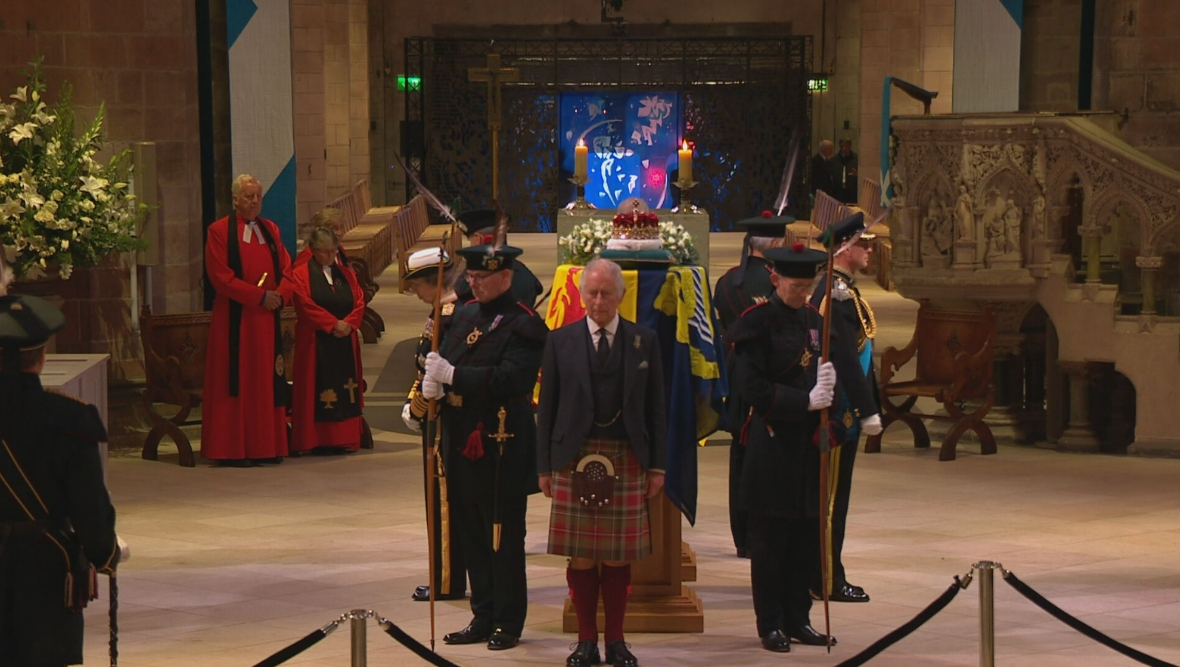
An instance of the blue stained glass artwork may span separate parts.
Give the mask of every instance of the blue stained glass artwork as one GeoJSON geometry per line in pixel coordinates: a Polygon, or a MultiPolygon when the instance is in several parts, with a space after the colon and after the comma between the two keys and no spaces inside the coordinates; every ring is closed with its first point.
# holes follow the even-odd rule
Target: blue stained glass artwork
{"type": "MultiPolygon", "coordinates": [[[[574,174],[574,147],[581,139],[589,149],[585,199],[599,209],[615,209],[622,200],[637,196],[643,198],[652,209],[667,208],[673,206],[669,180],[677,176],[677,150],[681,141],[681,102],[679,92],[562,92],[560,96],[558,143],[561,178],[563,182],[574,174]]],[[[573,200],[571,185],[568,190],[573,200]]]]}

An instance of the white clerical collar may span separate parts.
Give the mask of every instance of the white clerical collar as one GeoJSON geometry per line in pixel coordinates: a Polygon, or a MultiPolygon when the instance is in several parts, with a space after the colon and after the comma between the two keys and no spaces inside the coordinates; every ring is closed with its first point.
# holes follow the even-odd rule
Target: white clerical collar
{"type": "Polygon", "coordinates": [[[259,243],[265,243],[258,225],[257,220],[246,221],[246,223],[243,234],[243,242],[249,244],[252,240],[253,235],[257,235],[259,239],[259,243]]]}
{"type": "Polygon", "coordinates": [[[328,264],[330,265],[323,266],[322,270],[326,278],[329,285],[334,285],[332,270],[332,264],[328,264]]]}
{"type": "Polygon", "coordinates": [[[605,327],[600,327],[593,319],[588,316],[585,318],[592,338],[596,337],[600,329],[605,329],[609,340],[613,340],[616,334],[619,324],[620,318],[617,312],[612,319],[605,327]]]}

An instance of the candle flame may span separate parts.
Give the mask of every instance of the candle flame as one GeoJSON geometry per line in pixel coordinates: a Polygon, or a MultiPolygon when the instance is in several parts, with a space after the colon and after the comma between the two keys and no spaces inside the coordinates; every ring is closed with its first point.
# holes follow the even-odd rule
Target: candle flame
{"type": "Polygon", "coordinates": [[[682,142],[682,149],[687,151],[689,148],[686,140],[682,142]]]}
{"type": "Polygon", "coordinates": [[[580,147],[585,147],[585,145],[584,140],[580,138],[577,143],[577,146],[580,147]]]}

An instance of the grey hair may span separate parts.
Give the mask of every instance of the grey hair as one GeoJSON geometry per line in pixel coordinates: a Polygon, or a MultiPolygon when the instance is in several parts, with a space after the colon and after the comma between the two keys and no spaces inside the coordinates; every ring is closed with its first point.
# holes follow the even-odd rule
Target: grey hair
{"type": "Polygon", "coordinates": [[[579,289],[583,293],[585,289],[586,277],[593,272],[602,272],[608,274],[613,278],[618,290],[618,295],[622,296],[625,291],[625,284],[621,267],[613,261],[600,258],[596,258],[587,263],[580,276],[579,289]]]}
{"type": "Polygon", "coordinates": [[[260,182],[254,177],[252,175],[243,173],[236,177],[233,182],[231,188],[231,193],[235,196],[241,193],[242,189],[246,184],[251,182],[260,184],[260,182]]]}
{"type": "Polygon", "coordinates": [[[751,237],[749,240],[749,249],[760,252],[764,252],[774,247],[778,247],[782,242],[782,238],[766,237],[751,237]]]}
{"type": "Polygon", "coordinates": [[[330,227],[317,227],[312,230],[309,236],[308,244],[313,250],[326,248],[338,245],[338,237],[330,227]]]}
{"type": "Polygon", "coordinates": [[[822,139],[819,144],[819,148],[822,150],[826,148],[830,149],[834,147],[833,141],[829,139],[822,139]]]}

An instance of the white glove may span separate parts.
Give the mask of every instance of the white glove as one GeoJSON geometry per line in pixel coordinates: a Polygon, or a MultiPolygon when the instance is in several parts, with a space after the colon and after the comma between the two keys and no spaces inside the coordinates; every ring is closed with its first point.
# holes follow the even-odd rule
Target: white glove
{"type": "Polygon", "coordinates": [[[867,436],[876,436],[881,434],[883,430],[881,419],[878,413],[866,418],[862,419],[860,423],[861,429],[867,436]]]}
{"type": "Polygon", "coordinates": [[[444,397],[444,392],[442,388],[442,384],[427,374],[423,379],[421,384],[421,388],[423,396],[428,399],[438,399],[444,397]]]}
{"type": "Polygon", "coordinates": [[[442,384],[451,384],[453,379],[454,367],[452,364],[435,352],[430,352],[425,361],[425,374],[442,384]]]}
{"type": "Polygon", "coordinates": [[[116,535],[117,544],[120,553],[119,562],[122,563],[130,560],[131,554],[129,545],[120,537],[116,535]]]}
{"type": "Polygon", "coordinates": [[[820,410],[830,407],[833,400],[835,381],[835,371],[830,361],[820,365],[817,375],[817,383],[809,393],[809,410],[820,410]]]}
{"type": "Polygon", "coordinates": [[[409,402],[403,406],[401,417],[408,428],[415,432],[421,432],[421,426],[419,421],[412,415],[409,402]]]}

